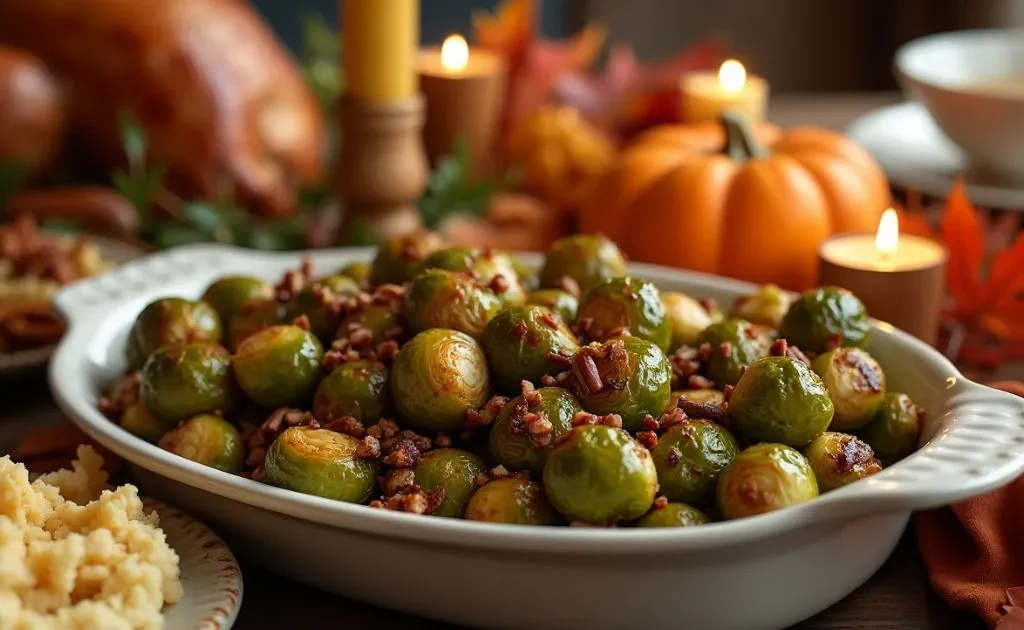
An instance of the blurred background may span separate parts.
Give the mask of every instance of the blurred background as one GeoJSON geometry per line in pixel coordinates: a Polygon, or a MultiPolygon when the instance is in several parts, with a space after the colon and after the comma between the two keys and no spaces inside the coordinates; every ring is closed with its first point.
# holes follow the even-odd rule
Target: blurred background
{"type": "MultiPolygon", "coordinates": [[[[630,42],[641,59],[652,60],[668,57],[683,46],[715,32],[727,38],[735,54],[755,72],[769,78],[776,92],[854,91],[896,89],[891,70],[892,55],[900,44],[929,33],[965,28],[1024,27],[1024,0],[774,0],[770,1],[717,0],[713,3],[699,0],[546,0],[543,4],[542,31],[552,37],[576,32],[588,19],[608,24],[610,39],[630,42]]],[[[301,40],[301,15],[315,13],[334,26],[338,20],[338,0],[253,0],[255,4],[293,50],[298,50],[301,40]]],[[[434,45],[453,32],[469,33],[472,9],[493,10],[498,0],[422,0],[422,41],[434,45]]]]}

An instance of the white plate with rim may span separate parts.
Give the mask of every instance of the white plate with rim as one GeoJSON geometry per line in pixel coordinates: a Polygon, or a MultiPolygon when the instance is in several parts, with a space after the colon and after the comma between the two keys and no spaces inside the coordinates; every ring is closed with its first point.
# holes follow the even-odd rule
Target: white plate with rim
{"type": "Polygon", "coordinates": [[[903,188],[914,189],[938,199],[945,199],[959,174],[963,174],[971,200],[977,205],[991,209],[1024,210],[1024,188],[1012,185],[971,169],[964,154],[939,128],[923,105],[917,102],[908,102],[875,110],[856,119],[846,128],[846,134],[863,147],[878,161],[892,184],[903,188]]]}
{"type": "MultiPolygon", "coordinates": [[[[903,532],[912,511],[949,504],[999,488],[1024,473],[1024,399],[970,382],[942,355],[924,343],[879,321],[874,324],[869,349],[884,367],[891,390],[905,392],[928,411],[921,450],[879,473],[800,505],[754,517],[687,528],[658,529],[534,527],[473,522],[400,513],[324,499],[273,487],[185,460],[120,429],[95,408],[100,394],[123,372],[125,337],[138,312],[154,298],[175,295],[197,299],[212,280],[226,274],[245,273],[273,280],[310,255],[319,273],[330,273],[346,263],[371,257],[369,248],[282,253],[259,252],[218,245],[193,245],[152,255],[61,291],[54,304],[71,324],[50,365],[50,384],[58,404],[87,434],[131,463],[140,486],[153,496],[165,497],[219,528],[241,557],[298,581],[376,605],[471,627],[668,628],[685,619],[689,627],[731,630],[785,627],[820,612],[865,582],[887,559],[903,532]]],[[[753,285],[713,276],[635,263],[629,271],[663,288],[716,299],[724,306],[755,289],[753,285]]],[[[523,257],[534,265],[540,256],[523,257]]]]}
{"type": "Polygon", "coordinates": [[[163,609],[166,630],[227,630],[232,627],[240,609],[243,595],[243,578],[235,557],[225,543],[207,526],[175,507],[154,499],[143,498],[145,509],[156,511],[169,545],[179,555],[180,579],[185,593],[181,600],[163,609]]]}

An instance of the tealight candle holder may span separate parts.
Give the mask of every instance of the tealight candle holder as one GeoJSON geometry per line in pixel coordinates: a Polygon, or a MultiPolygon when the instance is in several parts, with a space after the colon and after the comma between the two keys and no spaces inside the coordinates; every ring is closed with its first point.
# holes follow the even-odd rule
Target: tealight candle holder
{"type": "Polygon", "coordinates": [[[905,331],[932,345],[936,344],[942,305],[945,295],[944,283],[947,252],[941,245],[927,238],[899,233],[898,216],[892,208],[883,213],[876,234],[848,234],[835,236],[823,243],[819,251],[819,284],[823,286],[839,286],[852,291],[864,303],[869,315],[905,331]]]}
{"type": "Polygon", "coordinates": [[[506,68],[503,58],[484,50],[469,47],[463,37],[453,34],[445,40],[440,48],[428,48],[421,51],[418,60],[419,87],[427,102],[427,115],[424,131],[424,143],[428,158],[434,164],[443,157],[452,153],[460,137],[467,142],[473,159],[474,172],[478,174],[486,170],[493,148],[505,92],[506,68]]]}
{"type": "Polygon", "coordinates": [[[683,77],[680,87],[681,91],[681,114],[684,122],[692,124],[709,121],[718,121],[725,111],[736,111],[754,125],[760,124],[765,118],[769,88],[767,81],[762,78],[748,74],[740,61],[728,60],[722,63],[717,72],[699,72],[689,73],[683,77]]]}

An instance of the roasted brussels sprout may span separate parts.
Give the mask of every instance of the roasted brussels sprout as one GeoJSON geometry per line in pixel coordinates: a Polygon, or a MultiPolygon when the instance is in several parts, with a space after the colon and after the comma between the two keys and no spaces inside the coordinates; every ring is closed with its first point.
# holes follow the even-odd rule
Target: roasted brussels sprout
{"type": "Polygon", "coordinates": [[[370,287],[372,267],[370,262],[362,261],[358,261],[347,264],[339,270],[338,275],[347,276],[356,282],[361,287],[366,288],[370,287]]]}
{"type": "Polygon", "coordinates": [[[182,344],[162,347],[150,355],[143,367],[140,388],[141,400],[150,413],[167,423],[173,423],[199,414],[217,411],[224,412],[231,408],[235,399],[230,356],[223,347],[212,344],[182,344]]]}
{"type": "Polygon", "coordinates": [[[809,463],[800,452],[782,444],[762,443],[750,447],[739,453],[719,477],[716,491],[718,511],[724,519],[735,519],[765,513],[808,501],[818,496],[818,489],[814,473],[809,463]]]}
{"type": "Polygon", "coordinates": [[[684,399],[688,401],[701,404],[720,405],[725,402],[724,394],[721,390],[707,389],[696,389],[694,390],[687,390],[673,391],[670,398],[670,402],[665,411],[667,412],[677,407],[680,398],[684,399]]]}
{"type": "Polygon", "coordinates": [[[481,458],[464,450],[453,448],[442,448],[425,453],[414,467],[415,483],[428,493],[440,488],[443,492],[443,499],[437,508],[431,513],[436,517],[463,518],[467,505],[477,488],[476,477],[487,470],[481,458]]]}
{"type": "Polygon", "coordinates": [[[469,520],[499,523],[531,525],[553,525],[559,521],[559,516],[547,501],[541,485],[528,479],[512,478],[505,478],[491,481],[477,490],[469,500],[464,517],[469,520]]]}
{"type": "Polygon", "coordinates": [[[603,279],[626,275],[626,261],[618,247],[611,241],[604,237],[590,234],[577,234],[560,239],[546,252],[545,261],[540,273],[541,286],[547,288],[563,288],[563,278],[568,277],[578,285],[582,295],[586,294],[593,286],[603,279]]]}
{"type": "Polygon", "coordinates": [[[773,284],[768,284],[763,286],[755,293],[741,298],[735,302],[729,314],[732,317],[745,320],[757,325],[763,326],[773,329],[778,329],[792,302],[791,297],[779,287],[773,284]]]}
{"type": "Polygon", "coordinates": [[[322,345],[311,332],[294,325],[280,325],[267,328],[248,337],[240,343],[233,360],[234,369],[238,383],[249,398],[261,406],[271,408],[297,405],[307,401],[317,384],[323,352],[322,345]]]}
{"type": "Polygon", "coordinates": [[[736,384],[746,368],[757,360],[768,355],[772,342],[759,328],[744,320],[732,318],[727,318],[706,328],[700,338],[700,342],[709,344],[711,352],[705,364],[704,369],[708,377],[719,387],[736,384]]]}
{"type": "Polygon", "coordinates": [[[164,434],[159,440],[159,446],[163,449],[195,462],[229,473],[238,473],[242,469],[244,446],[239,433],[235,427],[220,416],[207,414],[192,417],[164,434]]]}
{"type": "Polygon", "coordinates": [[[313,282],[310,286],[320,285],[328,289],[336,295],[343,296],[351,296],[356,295],[362,292],[362,287],[359,282],[345,274],[338,273],[323,277],[313,282]]]}
{"type": "Polygon", "coordinates": [[[647,415],[658,416],[664,411],[671,398],[671,368],[664,353],[653,343],[636,337],[626,336],[598,344],[591,344],[582,348],[574,355],[570,389],[585,410],[598,415],[617,414],[621,417],[625,430],[636,432],[647,415]]]}
{"type": "Polygon", "coordinates": [[[536,382],[543,376],[559,368],[564,369],[566,364],[556,357],[564,357],[566,362],[579,347],[576,337],[560,318],[544,307],[533,305],[508,306],[498,313],[487,325],[481,337],[481,342],[486,353],[494,380],[495,389],[504,394],[511,394],[519,390],[522,380],[536,382]]]}
{"type": "Polygon", "coordinates": [[[646,281],[626,276],[602,280],[594,285],[580,303],[577,318],[581,328],[586,321],[586,334],[593,339],[603,341],[619,334],[623,330],[627,330],[630,335],[652,342],[664,352],[669,348],[672,332],[659,291],[653,284],[646,281]]]}
{"type": "Polygon", "coordinates": [[[232,319],[245,303],[255,300],[268,299],[272,297],[273,289],[270,284],[260,279],[250,276],[237,275],[219,278],[209,286],[201,299],[215,309],[223,326],[228,326],[232,319]]]}
{"type": "Polygon", "coordinates": [[[379,342],[392,338],[401,343],[403,330],[400,315],[392,308],[386,305],[370,304],[359,309],[347,315],[342,321],[336,334],[336,338],[346,338],[354,328],[365,328],[372,333],[374,342],[379,342]]]}
{"type": "Polygon", "coordinates": [[[669,324],[671,333],[671,339],[668,350],[673,351],[683,345],[696,346],[700,341],[701,333],[714,322],[708,311],[696,300],[682,293],[676,292],[663,292],[661,297],[669,324]]]}
{"type": "Polygon", "coordinates": [[[782,356],[772,356],[755,361],[737,383],[730,397],[728,411],[738,431],[751,442],[776,442],[799,448],[805,446],[828,428],[833,416],[833,405],[820,378],[803,362],[782,356]]]}
{"type": "Polygon", "coordinates": [[[670,503],[663,507],[653,509],[636,523],[636,527],[680,527],[700,525],[711,522],[710,518],[700,510],[684,503],[670,503]]]}
{"type": "Polygon", "coordinates": [[[494,422],[489,437],[489,449],[494,462],[516,469],[521,469],[537,472],[541,471],[554,439],[572,428],[572,417],[581,410],[578,401],[566,390],[556,387],[545,387],[537,390],[530,396],[536,403],[531,405],[523,394],[507,402],[494,422]],[[531,422],[545,421],[550,424],[550,431],[544,438],[534,433],[532,439],[530,432],[531,422]]]}
{"type": "Polygon", "coordinates": [[[391,389],[399,415],[413,429],[431,431],[452,431],[461,427],[467,410],[480,408],[490,396],[490,384],[486,357],[481,347],[472,337],[457,331],[445,329],[429,329],[417,335],[401,348],[392,367],[391,389]]]}
{"type": "Polygon", "coordinates": [[[511,263],[519,278],[524,290],[531,292],[540,288],[539,270],[535,267],[526,263],[517,257],[511,256],[511,263]]]}
{"type": "Polygon", "coordinates": [[[149,413],[144,404],[137,403],[125,409],[120,419],[120,426],[133,435],[152,443],[156,443],[170,427],[169,423],[161,420],[149,413]]]}
{"type": "Polygon", "coordinates": [[[606,524],[637,519],[645,514],[653,503],[657,487],[657,473],[649,451],[621,429],[603,425],[584,425],[572,429],[550,452],[543,469],[543,482],[547,497],[556,510],[570,520],[599,524],[606,524]]]}
{"type": "Polygon", "coordinates": [[[564,290],[558,289],[539,289],[529,293],[526,300],[528,304],[534,304],[545,307],[559,315],[566,322],[571,322],[575,321],[577,315],[579,303],[577,298],[573,295],[564,290]]]}
{"type": "Polygon", "coordinates": [[[381,245],[371,265],[370,281],[374,285],[380,285],[385,283],[402,284],[412,279],[420,270],[423,261],[432,254],[446,246],[443,238],[435,232],[421,230],[390,239],[381,245]]]}
{"type": "Polygon", "coordinates": [[[891,464],[909,455],[917,448],[923,428],[923,414],[906,394],[891,392],[886,394],[874,418],[858,434],[872,447],[877,457],[885,464],[891,464]]]}
{"type": "Polygon", "coordinates": [[[661,492],[670,501],[678,501],[702,506],[713,503],[716,483],[719,475],[729,464],[739,451],[736,441],[727,430],[708,420],[691,419],[672,428],[661,436],[652,452],[661,492]]]}
{"type": "Polygon", "coordinates": [[[480,286],[470,275],[437,269],[430,269],[416,276],[410,285],[404,300],[403,313],[412,334],[432,328],[447,328],[463,332],[474,338],[479,338],[487,324],[502,307],[502,303],[494,293],[480,286]]]}
{"type": "Polygon", "coordinates": [[[342,295],[354,295],[360,292],[359,286],[348,277],[339,275],[309,284],[296,293],[287,304],[286,320],[293,320],[303,315],[307,317],[311,332],[324,344],[330,344],[339,325],[341,316],[340,300],[342,295]]]}
{"type": "Polygon", "coordinates": [[[422,269],[442,269],[454,272],[464,272],[472,274],[480,285],[489,288],[506,304],[522,304],[525,300],[526,292],[521,283],[512,261],[508,255],[488,249],[484,250],[466,247],[450,247],[436,252],[424,261],[422,269]]]}
{"type": "Polygon", "coordinates": [[[358,458],[357,452],[361,444],[359,440],[348,435],[324,429],[316,429],[306,426],[288,427],[271,445],[266,454],[264,482],[276,486],[308,494],[351,503],[362,503],[372,495],[376,482],[379,466],[376,460],[358,458]]]}
{"type": "Polygon", "coordinates": [[[127,352],[129,365],[135,369],[141,368],[149,356],[159,348],[169,345],[191,343],[209,343],[220,344],[222,335],[222,325],[216,310],[208,303],[201,301],[192,301],[180,298],[163,298],[150,303],[141,311],[129,333],[127,352]]]}
{"type": "Polygon", "coordinates": [[[229,322],[227,340],[229,349],[236,350],[243,340],[253,334],[271,326],[282,324],[286,321],[287,311],[286,306],[275,299],[258,299],[245,303],[229,322]]]}
{"type": "Polygon", "coordinates": [[[804,448],[803,453],[814,472],[820,492],[825,492],[853,482],[881,471],[882,467],[876,459],[870,446],[852,435],[835,432],[825,432],[804,448]]]}
{"type": "Polygon", "coordinates": [[[860,428],[870,421],[878,411],[885,394],[885,375],[879,364],[866,352],[858,348],[846,347],[833,350],[817,356],[812,363],[812,368],[822,379],[835,410],[834,416],[830,426],[833,430],[844,431],[860,428]]]}
{"type": "Polygon", "coordinates": [[[803,350],[819,353],[837,346],[862,346],[866,344],[870,328],[867,312],[862,302],[850,291],[836,287],[821,287],[806,291],[791,305],[781,323],[779,330],[780,336],[803,350]]]}
{"type": "Polygon", "coordinates": [[[366,425],[374,424],[389,411],[390,401],[390,390],[387,370],[382,364],[365,361],[356,361],[342,364],[334,369],[317,387],[313,400],[312,411],[317,420],[324,423],[347,416],[353,417],[366,425]]]}

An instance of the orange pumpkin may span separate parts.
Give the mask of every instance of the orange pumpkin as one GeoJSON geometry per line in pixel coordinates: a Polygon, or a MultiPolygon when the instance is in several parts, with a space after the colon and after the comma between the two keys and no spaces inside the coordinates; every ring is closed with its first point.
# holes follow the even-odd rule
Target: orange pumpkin
{"type": "Polygon", "coordinates": [[[642,134],[624,151],[600,182],[580,215],[580,229],[585,232],[602,233],[616,241],[632,259],[730,276],[756,282],[772,282],[794,290],[809,288],[816,283],[818,247],[830,234],[842,232],[873,232],[891,197],[884,173],[865,150],[841,134],[819,128],[794,128],[784,133],[772,125],[761,125],[755,135],[742,118],[727,113],[720,124],[661,126],[642,134]]]}

